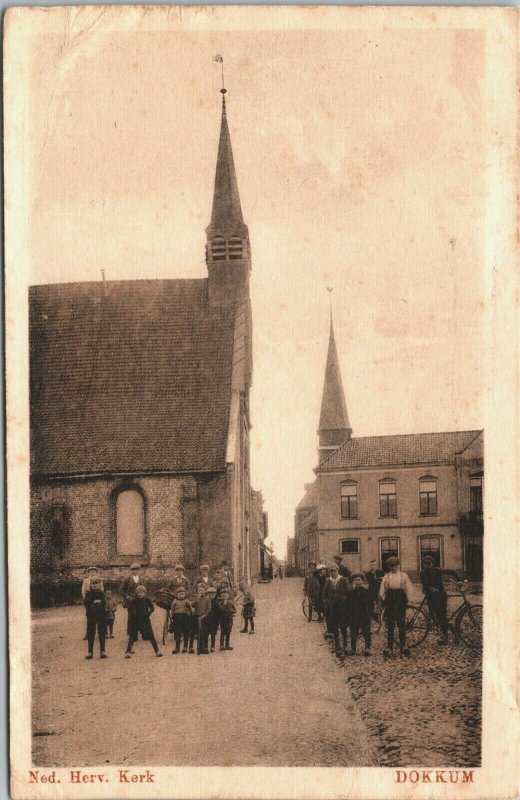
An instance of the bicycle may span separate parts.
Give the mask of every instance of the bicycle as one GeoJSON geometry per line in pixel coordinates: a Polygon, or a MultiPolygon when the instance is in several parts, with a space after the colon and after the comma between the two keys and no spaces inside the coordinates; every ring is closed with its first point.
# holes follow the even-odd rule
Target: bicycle
{"type": "MultiPolygon", "coordinates": [[[[464,588],[464,584],[468,582],[450,580],[450,583],[454,583],[463,599],[462,603],[448,615],[448,628],[454,636],[455,644],[463,643],[471,649],[479,650],[482,648],[483,612],[483,604],[473,604],[468,601],[467,596],[470,587],[464,588]]],[[[425,596],[419,605],[409,604],[406,609],[406,621],[407,641],[408,647],[414,647],[424,642],[431,628],[438,628],[438,623],[428,607],[427,600],[425,596]]]]}
{"type": "Polygon", "coordinates": [[[154,593],[153,598],[153,602],[159,607],[164,609],[166,613],[164,619],[162,633],[162,641],[163,647],[166,643],[166,639],[169,631],[171,617],[170,612],[171,606],[174,596],[172,592],[165,588],[161,588],[154,593]]]}

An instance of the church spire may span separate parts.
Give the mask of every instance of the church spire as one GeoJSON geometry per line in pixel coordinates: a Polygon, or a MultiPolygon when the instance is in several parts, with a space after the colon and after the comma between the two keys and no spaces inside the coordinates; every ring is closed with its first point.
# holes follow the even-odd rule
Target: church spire
{"type": "MultiPolygon", "coordinates": [[[[211,306],[234,304],[249,295],[249,274],[251,267],[248,227],[244,223],[232,150],[226,107],[226,90],[223,83],[221,91],[222,95],[222,106],[220,134],[215,175],[211,221],[206,230],[207,241],[206,250],[206,261],[208,266],[209,298],[211,306]]],[[[214,59],[223,65],[221,55],[214,59]]]]}
{"type": "Polygon", "coordinates": [[[348,417],[336,345],[331,310],[330,319],[330,332],[324,383],[318,432],[319,438],[318,454],[320,463],[331,452],[351,437],[352,431],[348,417]]]}
{"type": "Polygon", "coordinates": [[[221,89],[222,97],[222,111],[220,135],[216,168],[212,211],[210,227],[217,229],[226,228],[233,223],[243,226],[243,219],[229,130],[227,118],[225,94],[226,88],[221,89]]]}

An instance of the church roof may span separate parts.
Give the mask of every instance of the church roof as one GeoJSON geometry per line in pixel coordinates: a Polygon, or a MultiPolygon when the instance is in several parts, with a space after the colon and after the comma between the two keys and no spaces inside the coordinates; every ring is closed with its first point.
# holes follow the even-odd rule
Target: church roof
{"type": "Polygon", "coordinates": [[[216,229],[228,229],[238,223],[242,228],[244,225],[235,168],[226,111],[225,96],[223,93],[222,102],[222,109],[221,126],[217,159],[211,220],[210,227],[216,229]]]}
{"type": "Polygon", "coordinates": [[[430,463],[454,463],[455,454],[461,452],[480,434],[480,430],[452,432],[411,434],[351,438],[330,454],[318,467],[316,471],[322,472],[359,467],[413,465],[426,465],[430,463]]]}
{"type": "Polygon", "coordinates": [[[351,431],[346,405],[333,327],[331,318],[328,350],[320,417],[318,431],[347,429],[351,431]]]}
{"type": "Polygon", "coordinates": [[[31,413],[31,472],[38,475],[57,475],[117,472],[215,470],[224,469],[230,405],[233,352],[234,314],[228,309],[210,308],[207,301],[207,280],[137,280],[106,283],[90,282],[30,287],[31,413]]]}

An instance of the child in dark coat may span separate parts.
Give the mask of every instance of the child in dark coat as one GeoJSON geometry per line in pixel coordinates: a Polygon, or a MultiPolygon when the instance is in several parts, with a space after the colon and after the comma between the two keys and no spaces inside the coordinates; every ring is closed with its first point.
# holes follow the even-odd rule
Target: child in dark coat
{"type": "Polygon", "coordinates": [[[175,647],[171,654],[178,654],[180,650],[181,639],[183,642],[183,653],[188,652],[188,647],[190,639],[192,622],[192,606],[186,595],[186,590],[184,586],[179,586],[175,594],[171,607],[171,616],[170,631],[174,633],[175,647]]]}
{"type": "Polygon", "coordinates": [[[364,584],[365,579],[363,573],[354,573],[351,578],[352,582],[352,588],[350,594],[350,620],[352,653],[356,653],[357,640],[360,632],[362,633],[365,645],[364,656],[370,656],[371,636],[370,628],[372,608],[372,601],[369,589],[364,584]]]}
{"type": "Polygon", "coordinates": [[[136,589],[136,595],[129,603],[128,607],[129,615],[129,638],[125,658],[131,658],[132,649],[141,632],[143,640],[147,640],[151,643],[157,657],[163,656],[159,649],[154,634],[150,619],[150,615],[154,612],[154,606],[151,600],[147,596],[145,587],[140,583],[136,589]]]}
{"type": "Polygon", "coordinates": [[[217,589],[212,585],[210,585],[207,590],[206,594],[211,604],[211,609],[206,620],[207,622],[208,636],[210,648],[210,652],[215,652],[215,643],[219,622],[219,618],[217,594],[217,589]]]}
{"type": "Polygon", "coordinates": [[[219,621],[221,630],[220,639],[220,650],[234,650],[230,643],[230,637],[233,624],[233,617],[236,611],[235,606],[230,596],[230,590],[223,588],[220,592],[218,602],[219,621]]]}
{"type": "Polygon", "coordinates": [[[113,631],[117,606],[117,604],[112,594],[111,590],[107,590],[105,594],[106,594],[106,605],[105,603],[106,611],[106,632],[107,638],[114,638],[113,631]]]}
{"type": "Polygon", "coordinates": [[[251,589],[246,586],[243,582],[239,582],[239,587],[243,594],[242,599],[242,616],[244,620],[244,626],[240,631],[240,633],[248,633],[248,627],[250,624],[250,634],[254,634],[255,630],[254,625],[254,618],[256,613],[255,604],[255,599],[251,589]]]}
{"type": "Polygon", "coordinates": [[[337,564],[331,564],[329,568],[329,575],[325,585],[323,597],[328,618],[327,622],[331,633],[334,637],[335,651],[338,658],[343,659],[345,655],[351,655],[348,649],[347,634],[348,627],[350,620],[350,589],[348,579],[339,575],[339,570],[337,564]]]}
{"type": "Polygon", "coordinates": [[[86,659],[91,660],[93,656],[94,643],[97,629],[100,646],[100,658],[105,659],[107,658],[105,651],[106,617],[106,599],[105,594],[101,587],[101,580],[95,577],[91,579],[90,587],[85,594],[84,603],[86,608],[88,652],[86,659]]]}

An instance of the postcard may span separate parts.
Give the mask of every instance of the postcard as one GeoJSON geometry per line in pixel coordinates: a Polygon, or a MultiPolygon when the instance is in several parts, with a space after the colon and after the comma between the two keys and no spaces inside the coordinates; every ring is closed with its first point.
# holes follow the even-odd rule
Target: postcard
{"type": "Polygon", "coordinates": [[[180,798],[259,799],[512,798],[518,794],[518,504],[519,498],[517,166],[518,162],[517,8],[74,6],[7,10],[4,37],[5,269],[11,789],[14,799],[180,798]]]}

